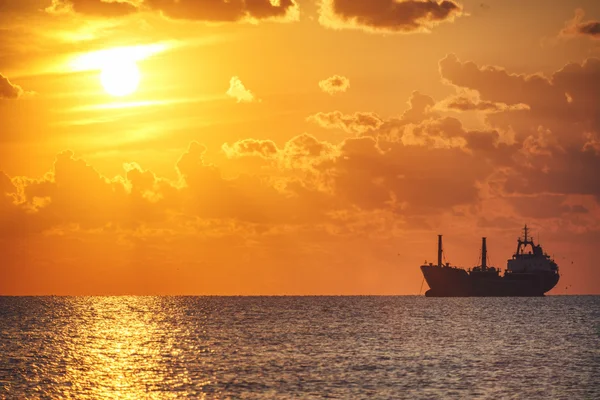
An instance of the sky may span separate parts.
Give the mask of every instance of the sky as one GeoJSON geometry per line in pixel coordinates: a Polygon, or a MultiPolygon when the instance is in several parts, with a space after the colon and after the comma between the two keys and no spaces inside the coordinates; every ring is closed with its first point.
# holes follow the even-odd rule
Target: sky
{"type": "Polygon", "coordinates": [[[600,239],[600,5],[599,1],[495,0],[412,0],[0,0],[0,295],[156,294],[161,295],[289,295],[422,294],[427,289],[418,266],[436,259],[437,234],[444,234],[444,260],[469,269],[479,263],[481,237],[486,236],[490,262],[504,270],[524,224],[560,266],[561,280],[550,294],[600,294],[600,273],[597,250],[600,239]]]}

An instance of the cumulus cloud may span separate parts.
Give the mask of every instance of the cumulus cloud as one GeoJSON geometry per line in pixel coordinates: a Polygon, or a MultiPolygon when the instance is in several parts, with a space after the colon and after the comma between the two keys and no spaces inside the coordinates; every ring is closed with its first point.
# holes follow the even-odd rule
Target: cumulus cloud
{"type": "Polygon", "coordinates": [[[346,92],[350,85],[349,79],[343,76],[338,75],[334,75],[330,77],[319,82],[319,86],[321,90],[331,95],[342,92],[346,92]]]}
{"type": "Polygon", "coordinates": [[[241,157],[242,156],[254,155],[269,159],[276,156],[278,152],[278,148],[274,142],[270,140],[264,140],[247,138],[236,142],[232,145],[225,143],[223,144],[222,149],[229,158],[241,157]]]}
{"type": "MultiPolygon", "coordinates": [[[[173,257],[178,266],[190,260],[230,257],[228,265],[244,265],[243,259],[260,260],[258,268],[288,245],[296,255],[301,232],[308,232],[307,249],[311,250],[332,237],[356,238],[356,243],[370,235],[398,235],[409,229],[429,229],[446,220],[456,223],[496,229],[515,228],[511,222],[526,217],[556,223],[559,230],[600,230],[600,177],[600,132],[598,128],[600,60],[589,59],[581,63],[571,63],[547,76],[515,74],[496,66],[485,67],[450,56],[439,62],[443,78],[457,89],[453,108],[485,113],[485,127],[470,131],[460,119],[445,115],[434,98],[419,92],[412,92],[406,110],[387,120],[371,112],[344,114],[338,111],[314,114],[307,119],[324,127],[339,129],[359,137],[345,137],[332,142],[305,133],[280,142],[262,138],[247,138],[222,145],[224,156],[211,164],[205,145],[193,141],[180,156],[169,179],[133,162],[125,164],[122,172],[113,178],[105,175],[69,150],[59,153],[47,173],[37,177],[13,177],[0,172],[0,245],[11,251],[13,241],[24,237],[30,249],[38,239],[50,248],[52,238],[72,236],[73,240],[63,242],[65,255],[86,251],[85,240],[105,240],[97,249],[116,248],[111,239],[125,241],[131,259],[173,257]],[[230,165],[256,160],[255,168],[233,170],[230,165]],[[503,140],[509,126],[516,133],[512,141],[503,140]],[[200,247],[206,237],[223,242],[200,247]],[[183,237],[191,238],[184,246],[174,246],[183,237]],[[277,238],[272,242],[264,242],[264,237],[277,238]],[[523,103],[527,108],[513,109],[523,103]]],[[[42,265],[14,258],[11,265],[42,265]]],[[[204,268],[199,275],[205,277],[220,268],[204,268]]],[[[284,273],[275,267],[264,274],[284,273]]],[[[355,249],[351,242],[346,240],[344,249],[355,249]]],[[[306,250],[313,258],[319,252],[306,250]]]]}
{"type": "Polygon", "coordinates": [[[433,98],[418,91],[413,91],[407,103],[410,107],[402,114],[401,121],[416,123],[428,118],[437,116],[433,110],[434,106],[436,103],[433,98]]]}
{"type": "Polygon", "coordinates": [[[348,133],[355,134],[360,134],[380,128],[384,121],[375,113],[369,112],[358,112],[348,115],[339,111],[327,112],[329,113],[319,112],[306,118],[307,121],[315,123],[324,128],[331,129],[333,128],[342,130],[348,133]]]}
{"type": "Polygon", "coordinates": [[[508,73],[505,69],[494,66],[479,66],[472,62],[462,62],[454,55],[449,55],[440,61],[440,73],[446,81],[458,87],[478,91],[482,100],[503,103],[511,105],[524,104],[530,108],[526,111],[509,109],[489,117],[489,120],[505,127],[511,126],[518,131],[529,134],[537,131],[539,125],[543,125],[557,132],[561,131],[566,135],[569,130],[597,131],[600,127],[600,117],[598,113],[600,106],[600,99],[597,95],[600,90],[600,59],[590,58],[581,63],[570,63],[550,76],[538,74],[529,75],[508,73]]]}
{"type": "Polygon", "coordinates": [[[227,143],[223,144],[222,149],[226,156],[231,159],[236,158],[257,156],[263,159],[271,161],[280,168],[287,169],[301,169],[310,170],[317,164],[337,154],[337,150],[336,146],[324,141],[320,141],[311,135],[305,133],[294,137],[287,141],[283,147],[279,148],[273,141],[269,140],[248,138],[237,141],[231,145],[227,143]]]}
{"type": "Polygon", "coordinates": [[[321,0],[319,22],[324,26],[335,29],[361,29],[371,32],[407,33],[418,32],[427,32],[432,28],[442,22],[453,21],[455,17],[461,15],[462,9],[458,3],[446,0],[441,1],[431,0],[364,0],[321,0]]]}
{"type": "MultiPolygon", "coordinates": [[[[0,175],[1,206],[13,222],[3,227],[19,226],[23,234],[40,233],[68,224],[85,229],[104,229],[107,225],[130,229],[153,224],[171,229],[185,229],[180,224],[191,218],[227,219],[262,224],[278,224],[327,222],[331,213],[347,209],[384,210],[414,216],[441,212],[445,208],[470,203],[477,200],[477,181],[484,179],[491,167],[481,163],[483,154],[474,145],[471,154],[458,146],[453,148],[405,142],[395,137],[375,137],[347,138],[337,145],[303,134],[292,138],[280,147],[270,140],[246,139],[222,147],[228,158],[255,157],[267,161],[275,168],[287,173],[274,175],[272,170],[256,171],[231,178],[224,178],[219,167],[206,161],[206,147],[193,141],[176,163],[178,179],[172,180],[160,177],[135,163],[124,164],[124,174],[111,178],[104,176],[84,160],[67,151],[58,154],[51,170],[41,178],[10,178],[0,175]],[[436,163],[420,162],[430,158],[436,159],[436,163]],[[435,196],[440,191],[447,193],[443,196],[435,196]]],[[[469,137],[456,121],[442,120],[437,124],[407,125],[414,135],[424,137],[469,137]]]]}
{"type": "MultiPolygon", "coordinates": [[[[90,164],[70,151],[59,152],[49,172],[39,177],[11,177],[0,172],[0,244],[25,237],[29,244],[38,239],[72,235],[77,238],[87,237],[72,247],[80,250],[90,235],[105,240],[114,236],[132,248],[144,248],[143,254],[173,253],[173,242],[192,236],[194,245],[180,248],[190,252],[190,258],[205,257],[206,251],[198,249],[205,237],[224,241],[216,248],[258,248],[268,254],[293,234],[296,253],[297,239],[305,229],[311,229],[309,245],[316,246],[315,232],[326,237],[363,237],[367,235],[394,235],[394,229],[429,229],[447,217],[455,221],[479,221],[480,225],[511,226],[506,221],[525,217],[551,221],[559,216],[575,225],[564,229],[600,229],[597,217],[600,182],[595,171],[600,170],[600,155],[596,149],[598,134],[592,131],[579,139],[578,147],[568,146],[562,133],[537,126],[535,132],[521,132],[512,143],[502,142],[502,129],[467,130],[459,119],[438,114],[435,99],[415,91],[411,96],[408,109],[398,117],[383,120],[378,117],[377,127],[358,137],[347,137],[336,144],[307,134],[298,135],[281,144],[267,139],[247,138],[222,146],[225,156],[218,165],[207,162],[207,147],[194,141],[183,151],[176,164],[174,178],[167,179],[133,162],[126,163],[121,174],[112,178],[103,175],[90,164]],[[241,168],[235,173],[222,174],[225,165],[254,159],[259,163],[252,169],[241,168]],[[268,248],[262,241],[265,236],[278,237],[280,241],[268,248]],[[152,242],[152,250],[144,246],[152,242]]],[[[574,68],[565,82],[579,82],[572,75],[583,71],[574,68]]],[[[506,110],[492,114],[509,118],[515,112],[506,110]]],[[[571,86],[575,105],[582,95],[571,86]]]]}
{"type": "Polygon", "coordinates": [[[0,99],[15,99],[19,97],[24,93],[21,87],[10,82],[8,78],[0,74],[0,99]]]}
{"type": "MultiPolygon", "coordinates": [[[[556,94],[549,79],[539,74],[527,75],[510,74],[505,69],[495,66],[486,66],[480,67],[469,61],[461,62],[455,54],[449,54],[439,62],[441,76],[448,82],[460,87],[464,87],[477,90],[484,100],[491,100],[491,96],[496,101],[511,104],[524,103],[529,105],[536,102],[539,94],[546,95],[555,98],[556,94]],[[493,92],[493,96],[489,95],[493,92]]],[[[566,101],[564,93],[560,93],[560,99],[566,101]]]]}
{"type": "Polygon", "coordinates": [[[512,74],[501,68],[493,66],[481,67],[471,62],[460,62],[456,56],[450,55],[440,62],[441,75],[452,84],[477,91],[484,101],[499,102],[510,104],[527,104],[529,109],[516,111],[508,109],[488,115],[488,123],[500,130],[512,129],[515,133],[515,141],[510,158],[512,168],[507,175],[504,188],[508,193],[529,194],[537,193],[591,195],[600,198],[600,179],[595,172],[600,168],[600,158],[595,150],[595,139],[600,131],[600,60],[595,58],[588,59],[581,63],[570,63],[548,76],[537,74],[532,75],[512,74]]]}
{"type": "Polygon", "coordinates": [[[595,20],[587,21],[583,21],[585,13],[583,9],[576,9],[574,18],[566,22],[565,27],[561,30],[560,35],[563,36],[583,36],[598,40],[600,40],[600,22],[595,20]]]}
{"type": "Polygon", "coordinates": [[[226,93],[229,96],[236,99],[238,103],[241,102],[252,102],[257,100],[252,92],[248,90],[237,76],[233,76],[230,80],[230,86],[226,93]]]}

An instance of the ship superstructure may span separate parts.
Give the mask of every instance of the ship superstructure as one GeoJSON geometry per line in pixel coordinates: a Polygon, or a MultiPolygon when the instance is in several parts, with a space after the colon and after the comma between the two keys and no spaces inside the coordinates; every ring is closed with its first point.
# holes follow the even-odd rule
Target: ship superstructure
{"type": "Polygon", "coordinates": [[[507,261],[507,268],[502,275],[500,269],[493,266],[488,266],[486,237],[482,238],[481,257],[481,264],[468,270],[442,263],[443,256],[442,235],[438,235],[438,261],[436,266],[432,263],[422,265],[421,269],[430,289],[426,292],[426,296],[433,297],[480,296],[542,296],[556,285],[560,277],[557,265],[553,259],[543,251],[542,246],[534,243],[533,238],[529,237],[527,225],[525,225],[523,238],[519,237],[516,253],[507,261]]]}

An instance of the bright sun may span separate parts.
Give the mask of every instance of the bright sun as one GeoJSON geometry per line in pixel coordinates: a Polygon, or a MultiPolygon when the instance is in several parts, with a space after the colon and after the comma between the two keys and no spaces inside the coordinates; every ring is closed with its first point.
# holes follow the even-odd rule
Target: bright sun
{"type": "Polygon", "coordinates": [[[134,60],[115,60],[103,66],[100,75],[100,79],[103,87],[108,94],[115,96],[124,96],[133,93],[137,88],[140,81],[140,72],[134,60]]]}

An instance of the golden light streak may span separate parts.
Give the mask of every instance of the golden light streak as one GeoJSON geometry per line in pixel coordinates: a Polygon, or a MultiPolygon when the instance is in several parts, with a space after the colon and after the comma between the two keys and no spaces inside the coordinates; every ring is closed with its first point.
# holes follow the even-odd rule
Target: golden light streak
{"type": "Polygon", "coordinates": [[[72,71],[76,72],[92,70],[101,70],[114,63],[115,59],[124,62],[138,62],[154,55],[165,51],[171,47],[168,43],[155,43],[144,45],[117,47],[79,54],[71,60],[70,65],[72,71]]]}

